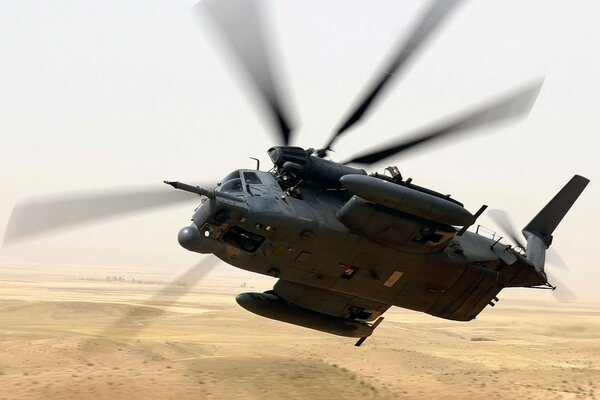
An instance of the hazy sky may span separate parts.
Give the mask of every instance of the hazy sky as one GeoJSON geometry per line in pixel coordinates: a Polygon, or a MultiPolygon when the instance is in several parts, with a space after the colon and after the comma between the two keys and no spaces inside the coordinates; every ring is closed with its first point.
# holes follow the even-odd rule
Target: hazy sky
{"type": "MultiPolygon", "coordinates": [[[[136,184],[160,183],[164,178],[186,181],[217,180],[236,168],[253,166],[250,156],[262,158],[264,168],[270,167],[266,151],[273,143],[269,124],[235,65],[214,39],[215,34],[189,11],[195,1],[0,1],[0,175],[0,236],[18,199],[50,193],[136,184]]],[[[570,272],[555,273],[583,298],[594,296],[600,283],[598,239],[600,183],[600,3],[593,1],[470,1],[465,1],[389,88],[365,121],[337,142],[333,157],[341,160],[362,149],[377,145],[489,97],[545,75],[546,81],[529,119],[415,151],[376,166],[379,170],[392,162],[417,183],[453,195],[474,212],[482,203],[509,211],[517,227],[522,227],[576,172],[593,180],[555,233],[554,246],[570,266],[570,272]]],[[[265,1],[272,36],[280,56],[279,64],[299,124],[294,143],[306,147],[320,147],[399,39],[403,36],[426,4],[419,1],[280,1],[265,1]]],[[[130,266],[181,271],[199,257],[180,248],[175,238],[179,229],[188,223],[196,203],[58,234],[0,251],[0,263],[45,262],[52,264],[130,266]]],[[[493,224],[483,215],[479,221],[493,229],[493,224]]]]}

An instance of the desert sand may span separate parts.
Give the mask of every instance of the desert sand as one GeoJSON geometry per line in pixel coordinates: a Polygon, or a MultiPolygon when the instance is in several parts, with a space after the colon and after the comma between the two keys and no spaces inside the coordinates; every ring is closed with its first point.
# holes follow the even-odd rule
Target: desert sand
{"type": "Polygon", "coordinates": [[[552,302],[530,302],[502,301],[494,308],[489,307],[474,321],[467,323],[447,321],[394,307],[385,314],[386,319],[361,348],[355,348],[353,339],[338,337],[270,320],[248,313],[235,303],[235,294],[245,291],[263,291],[274,282],[260,277],[245,284],[256,289],[241,288],[242,278],[209,277],[180,299],[175,306],[168,306],[178,293],[157,297],[155,293],[165,286],[159,282],[144,284],[125,282],[106,281],[104,272],[82,274],[74,273],[47,274],[43,268],[4,267],[0,276],[0,399],[340,399],[353,398],[376,399],[556,399],[600,398],[600,304],[577,303],[567,306],[552,302]]]}

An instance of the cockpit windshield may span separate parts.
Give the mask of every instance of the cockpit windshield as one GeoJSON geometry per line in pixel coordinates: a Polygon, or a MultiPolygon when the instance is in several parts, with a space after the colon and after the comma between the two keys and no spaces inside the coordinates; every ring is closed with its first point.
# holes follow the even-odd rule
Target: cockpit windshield
{"type": "Polygon", "coordinates": [[[221,182],[223,184],[230,180],[237,178],[240,178],[240,172],[239,170],[235,170],[222,179],[221,182]]]}
{"type": "Polygon", "coordinates": [[[242,183],[240,178],[235,178],[237,179],[231,179],[224,183],[220,186],[219,191],[224,192],[233,193],[237,193],[242,192],[242,183]]]}
{"type": "Polygon", "coordinates": [[[241,193],[246,190],[253,196],[260,195],[262,192],[263,183],[257,172],[245,170],[236,170],[227,175],[221,182],[217,190],[221,192],[236,193],[241,193]]]}
{"type": "Polygon", "coordinates": [[[240,170],[235,170],[223,178],[217,190],[221,192],[234,193],[242,193],[242,182],[240,176],[240,170]]]}

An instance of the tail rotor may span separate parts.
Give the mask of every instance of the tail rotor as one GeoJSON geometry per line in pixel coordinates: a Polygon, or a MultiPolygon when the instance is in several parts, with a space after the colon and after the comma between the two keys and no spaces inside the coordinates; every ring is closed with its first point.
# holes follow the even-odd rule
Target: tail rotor
{"type": "Polygon", "coordinates": [[[575,175],[554,197],[521,231],[527,242],[524,246],[506,212],[501,210],[491,210],[487,213],[497,226],[519,247],[524,250],[528,261],[536,270],[546,275],[547,283],[556,288],[560,287],[560,291],[555,289],[554,293],[557,299],[562,302],[570,302],[576,299],[575,293],[569,289],[545,269],[546,262],[568,271],[567,265],[559,255],[550,248],[553,237],[553,232],[588,184],[589,180],[579,175],[575,175]]]}

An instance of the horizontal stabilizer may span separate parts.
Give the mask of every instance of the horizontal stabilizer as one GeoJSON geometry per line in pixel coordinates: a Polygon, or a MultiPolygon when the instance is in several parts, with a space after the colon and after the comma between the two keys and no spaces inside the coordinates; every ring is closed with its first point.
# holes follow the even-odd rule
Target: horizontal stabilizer
{"type": "Polygon", "coordinates": [[[558,225],[590,181],[579,175],[575,175],[558,193],[532,220],[522,231],[527,238],[527,233],[533,234],[541,239],[547,247],[551,245],[552,234],[558,225]]]}

